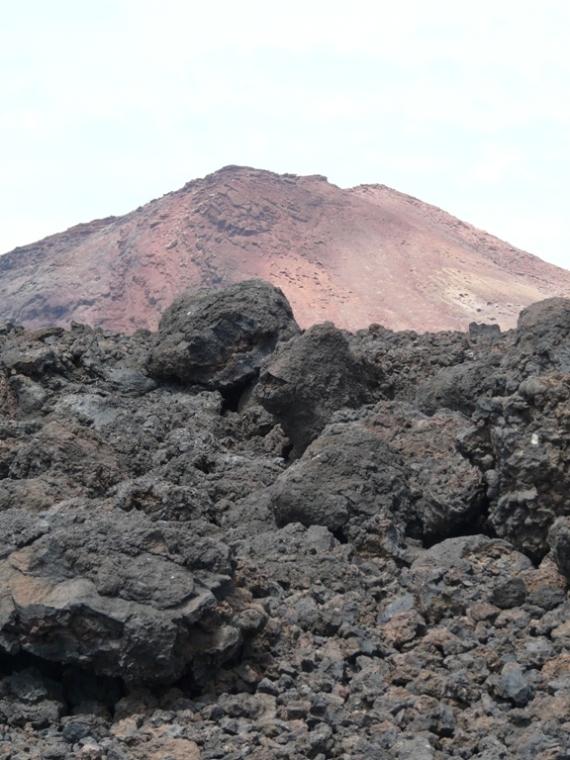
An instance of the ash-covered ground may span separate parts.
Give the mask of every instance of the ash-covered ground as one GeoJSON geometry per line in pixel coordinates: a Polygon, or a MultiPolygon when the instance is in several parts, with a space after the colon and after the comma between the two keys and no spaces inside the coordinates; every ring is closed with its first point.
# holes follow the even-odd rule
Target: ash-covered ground
{"type": "Polygon", "coordinates": [[[468,333],[395,333],[376,325],[351,335],[328,323],[300,332],[283,293],[260,281],[183,296],[165,313],[157,334],[112,335],[80,325],[31,331],[5,324],[0,329],[0,757],[12,760],[83,758],[87,760],[302,760],[425,760],[449,758],[556,760],[570,757],[570,300],[551,299],[527,308],[511,333],[475,323],[468,333]]]}

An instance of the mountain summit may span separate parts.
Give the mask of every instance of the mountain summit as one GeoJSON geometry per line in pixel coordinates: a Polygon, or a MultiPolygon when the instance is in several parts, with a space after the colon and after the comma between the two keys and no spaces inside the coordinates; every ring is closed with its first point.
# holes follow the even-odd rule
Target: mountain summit
{"type": "Polygon", "coordinates": [[[290,301],[300,326],[329,320],[351,331],[377,322],[393,329],[435,330],[464,328],[472,321],[494,322],[505,328],[512,327],[521,308],[548,296],[570,296],[570,272],[545,262],[459,220],[435,207],[383,185],[363,185],[348,189],[339,188],[320,176],[282,175],[246,167],[228,166],[124,215],[81,224],[0,257],[0,318],[35,326],[79,321],[109,329],[131,332],[139,328],[156,328],[160,314],[183,289],[196,286],[221,287],[257,276],[281,287],[290,301]]]}

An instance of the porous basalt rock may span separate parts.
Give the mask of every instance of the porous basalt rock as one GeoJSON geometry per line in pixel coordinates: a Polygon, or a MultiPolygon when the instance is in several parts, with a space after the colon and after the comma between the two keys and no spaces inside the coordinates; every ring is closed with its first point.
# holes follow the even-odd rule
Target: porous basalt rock
{"type": "MultiPolygon", "coordinates": [[[[140,332],[128,337],[80,327],[32,332],[0,325],[0,755],[20,760],[200,758],[204,760],[344,760],[562,758],[570,755],[569,459],[569,376],[565,363],[569,302],[553,301],[531,307],[511,333],[473,326],[468,333],[401,334],[375,326],[352,335],[329,324],[299,334],[277,292],[256,284],[233,289],[228,296],[240,337],[224,328],[196,375],[181,359],[181,376],[155,373],[152,362],[164,336],[140,332]],[[257,290],[278,306],[269,344],[247,315],[262,320],[263,297],[254,305],[257,290]]],[[[204,318],[213,329],[215,305],[204,295],[204,318]]]]}
{"type": "Polygon", "coordinates": [[[488,429],[489,443],[488,451],[493,464],[486,473],[489,502],[489,521],[497,533],[534,558],[541,558],[548,550],[547,533],[556,517],[570,514],[570,504],[568,497],[570,462],[570,375],[549,372],[539,376],[531,376],[520,384],[517,393],[493,400],[491,404],[481,405],[479,417],[488,429]]]}
{"type": "Polygon", "coordinates": [[[524,309],[521,313],[518,320],[514,354],[519,365],[523,363],[526,374],[534,374],[548,370],[558,370],[565,373],[570,372],[570,299],[560,298],[550,298],[531,305],[524,309]]]}
{"type": "Polygon", "coordinates": [[[303,457],[286,470],[277,480],[272,490],[272,505],[278,526],[293,522],[300,522],[305,525],[322,525],[334,532],[349,536],[351,528],[401,510],[405,521],[411,499],[406,484],[406,466],[398,453],[361,425],[340,423],[329,426],[305,452],[303,457]]]}
{"type": "Polygon", "coordinates": [[[281,424],[293,447],[293,455],[300,456],[309,443],[318,435],[330,419],[334,411],[344,407],[358,407],[382,396],[379,382],[381,373],[374,363],[353,351],[347,336],[329,322],[312,327],[304,333],[278,348],[269,361],[264,365],[255,394],[262,406],[274,415],[281,424]]]}
{"type": "Polygon", "coordinates": [[[456,440],[470,425],[460,414],[445,411],[429,418],[403,402],[382,402],[367,410],[339,412],[303,456],[278,478],[272,492],[273,508],[278,524],[298,521],[306,525],[318,524],[354,536],[355,529],[371,536],[375,524],[390,515],[396,523],[404,525],[409,534],[430,542],[453,534],[483,518],[484,484],[480,471],[464,458],[457,449],[456,440]]]}
{"type": "Polygon", "coordinates": [[[550,529],[548,538],[553,556],[560,570],[570,582],[570,517],[561,517],[554,522],[550,529]]]}
{"type": "MultiPolygon", "coordinates": [[[[240,643],[240,631],[229,624],[208,632],[207,619],[219,603],[215,594],[231,582],[233,567],[229,548],[219,541],[195,535],[182,526],[147,521],[139,514],[128,515],[120,512],[94,516],[78,508],[37,517],[38,524],[27,527],[29,537],[23,546],[11,550],[5,539],[0,551],[0,579],[0,646],[12,656],[24,652],[44,660],[92,668],[97,674],[120,677],[129,682],[167,683],[178,679],[193,659],[215,653],[221,657],[232,653],[240,643]],[[223,642],[219,635],[224,630],[223,642]]],[[[24,514],[9,510],[0,514],[1,535],[8,538],[21,529],[24,514]]]]}
{"type": "Polygon", "coordinates": [[[272,353],[278,342],[292,337],[299,332],[290,306],[281,290],[259,280],[252,280],[227,288],[222,291],[205,289],[180,296],[164,314],[160,322],[157,339],[148,362],[149,371],[154,377],[199,385],[205,388],[228,392],[236,388],[241,388],[255,377],[263,360],[272,353]]]}
{"type": "Polygon", "coordinates": [[[485,514],[484,483],[480,471],[463,456],[458,445],[458,440],[468,434],[472,427],[468,419],[459,413],[443,410],[429,417],[424,416],[410,404],[389,402],[380,402],[361,422],[399,454],[410,470],[407,478],[414,517],[408,526],[408,530],[414,525],[416,533],[429,543],[457,533],[465,532],[484,522],[485,514]]]}

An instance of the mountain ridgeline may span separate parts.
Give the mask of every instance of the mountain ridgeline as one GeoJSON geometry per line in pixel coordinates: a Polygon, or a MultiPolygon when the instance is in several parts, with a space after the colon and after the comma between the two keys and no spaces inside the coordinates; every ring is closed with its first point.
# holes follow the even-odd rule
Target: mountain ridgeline
{"type": "Polygon", "coordinates": [[[128,333],[141,328],[156,329],[160,315],[178,294],[191,287],[222,287],[258,276],[281,288],[290,301],[297,321],[303,328],[328,319],[341,328],[355,330],[376,322],[392,329],[426,331],[466,328],[471,321],[493,322],[505,329],[514,327],[519,311],[533,302],[554,296],[570,296],[570,273],[549,264],[459,220],[437,208],[382,185],[366,185],[344,190],[317,176],[282,175],[250,168],[229,166],[124,215],[82,224],[0,257],[0,318],[33,327],[52,325],[68,326],[74,321],[128,333]]]}

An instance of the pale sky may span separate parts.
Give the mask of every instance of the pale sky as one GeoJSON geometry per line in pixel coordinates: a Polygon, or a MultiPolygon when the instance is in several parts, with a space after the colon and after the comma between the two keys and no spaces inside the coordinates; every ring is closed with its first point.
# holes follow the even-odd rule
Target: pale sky
{"type": "Polygon", "coordinates": [[[90,219],[125,212],[227,164],[242,164],[283,172],[324,174],[341,187],[376,181],[415,195],[550,261],[570,268],[570,2],[566,0],[408,0],[296,1],[219,0],[201,3],[179,0],[0,0],[0,253],[90,219]]]}

